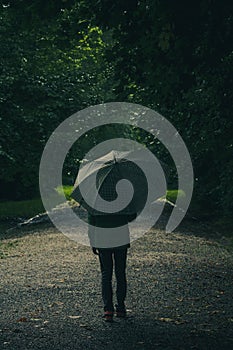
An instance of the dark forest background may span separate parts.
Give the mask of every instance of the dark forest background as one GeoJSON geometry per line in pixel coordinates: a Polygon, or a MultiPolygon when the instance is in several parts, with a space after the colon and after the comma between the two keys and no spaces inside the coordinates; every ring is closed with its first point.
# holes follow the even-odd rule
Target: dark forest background
{"type": "MultiPolygon", "coordinates": [[[[116,1],[108,0],[7,0],[1,1],[0,12],[0,195],[2,201],[29,199],[39,197],[38,174],[40,160],[43,149],[52,131],[64,120],[72,114],[83,108],[104,102],[123,101],[137,103],[152,108],[166,117],[179,131],[187,146],[192,159],[195,176],[195,186],[191,209],[200,214],[230,217],[233,210],[233,122],[231,104],[233,99],[232,84],[233,49],[232,51],[233,2],[225,0],[176,0],[123,0],[116,1]]],[[[64,168],[64,182],[71,184],[79,161],[85,151],[98,141],[98,132],[84,141],[77,154],[70,154],[64,168]]],[[[135,138],[156,147],[156,142],[151,139],[150,135],[142,135],[140,131],[131,130],[135,138]]],[[[117,135],[117,130],[111,129],[101,131],[108,136],[117,135]]]]}

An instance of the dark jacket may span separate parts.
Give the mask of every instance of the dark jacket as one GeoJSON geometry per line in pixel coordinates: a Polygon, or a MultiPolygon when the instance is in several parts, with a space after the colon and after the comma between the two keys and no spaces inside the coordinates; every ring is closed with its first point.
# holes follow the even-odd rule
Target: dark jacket
{"type": "Polygon", "coordinates": [[[96,246],[96,241],[98,241],[98,235],[100,235],[101,231],[101,228],[114,228],[121,227],[125,225],[127,225],[127,229],[125,229],[124,236],[125,234],[125,239],[128,243],[123,245],[115,246],[114,247],[119,249],[123,248],[130,247],[129,238],[129,233],[128,226],[127,224],[135,219],[137,215],[136,214],[126,215],[118,215],[114,214],[102,215],[92,215],[88,213],[88,223],[90,224],[88,233],[90,241],[91,246],[94,248],[105,248],[96,246]],[[100,229],[91,229],[92,225],[93,226],[100,229]]]}

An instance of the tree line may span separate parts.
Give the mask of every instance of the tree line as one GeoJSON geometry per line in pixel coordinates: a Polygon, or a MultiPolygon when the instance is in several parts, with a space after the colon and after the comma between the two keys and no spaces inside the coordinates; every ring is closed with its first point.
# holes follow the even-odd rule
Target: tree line
{"type": "MultiPolygon", "coordinates": [[[[193,206],[201,212],[230,215],[233,208],[232,200],[233,192],[232,180],[233,176],[232,137],[233,124],[230,107],[232,99],[232,21],[233,15],[231,2],[212,0],[187,1],[181,0],[110,1],[104,0],[48,0],[6,0],[1,2],[0,13],[0,40],[1,44],[0,59],[0,112],[0,160],[1,164],[0,181],[0,193],[2,200],[13,199],[31,198],[38,195],[38,172],[40,159],[43,148],[51,133],[60,123],[73,113],[88,106],[104,102],[123,101],[137,103],[152,108],[166,117],[179,131],[189,150],[193,163],[195,179],[193,206]]],[[[69,182],[76,171],[83,152],[91,148],[100,136],[104,138],[110,134],[116,136],[123,131],[112,128],[107,130],[97,130],[92,136],[82,140],[82,149],[76,146],[76,151],[71,152],[64,167],[64,178],[69,182]]],[[[123,133],[151,145],[152,150],[156,148],[156,141],[139,130],[124,130],[123,133]]],[[[166,158],[165,151],[160,154],[166,158]]]]}

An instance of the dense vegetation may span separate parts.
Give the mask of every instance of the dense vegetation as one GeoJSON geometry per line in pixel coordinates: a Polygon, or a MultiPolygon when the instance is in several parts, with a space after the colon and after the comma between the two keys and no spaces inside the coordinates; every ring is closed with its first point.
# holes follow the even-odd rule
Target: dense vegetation
{"type": "MultiPolygon", "coordinates": [[[[79,0],[6,0],[1,2],[0,13],[0,40],[1,44],[0,59],[0,104],[1,108],[0,125],[0,160],[1,164],[0,181],[0,194],[2,199],[23,199],[38,196],[38,169],[42,150],[51,132],[64,120],[73,113],[90,105],[113,101],[126,101],[138,103],[152,108],[163,114],[178,129],[190,152],[195,172],[195,188],[192,207],[200,212],[228,215],[232,212],[233,145],[232,141],[233,121],[231,114],[230,103],[233,99],[232,84],[233,53],[232,49],[233,7],[231,1],[203,0],[196,1],[148,0],[143,1],[79,0]]],[[[74,169],[71,164],[78,165],[68,160],[65,170],[66,180],[74,169]]],[[[137,129],[133,135],[142,139],[137,129]]],[[[150,136],[146,134],[146,142],[151,143],[150,136]]],[[[112,134],[117,135],[117,130],[112,129],[112,134]]],[[[92,145],[87,143],[85,150],[92,145]]]]}

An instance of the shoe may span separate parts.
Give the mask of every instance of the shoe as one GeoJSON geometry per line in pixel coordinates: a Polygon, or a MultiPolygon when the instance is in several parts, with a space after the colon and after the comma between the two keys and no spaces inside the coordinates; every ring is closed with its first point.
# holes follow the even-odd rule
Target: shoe
{"type": "Polygon", "coordinates": [[[126,311],[116,311],[116,317],[122,318],[126,318],[126,311]]]}
{"type": "Polygon", "coordinates": [[[123,306],[115,305],[116,309],[116,317],[118,317],[125,318],[126,316],[126,309],[124,305],[123,306]]]}
{"type": "Polygon", "coordinates": [[[113,322],[113,311],[105,311],[103,317],[106,322],[113,322]]]}

